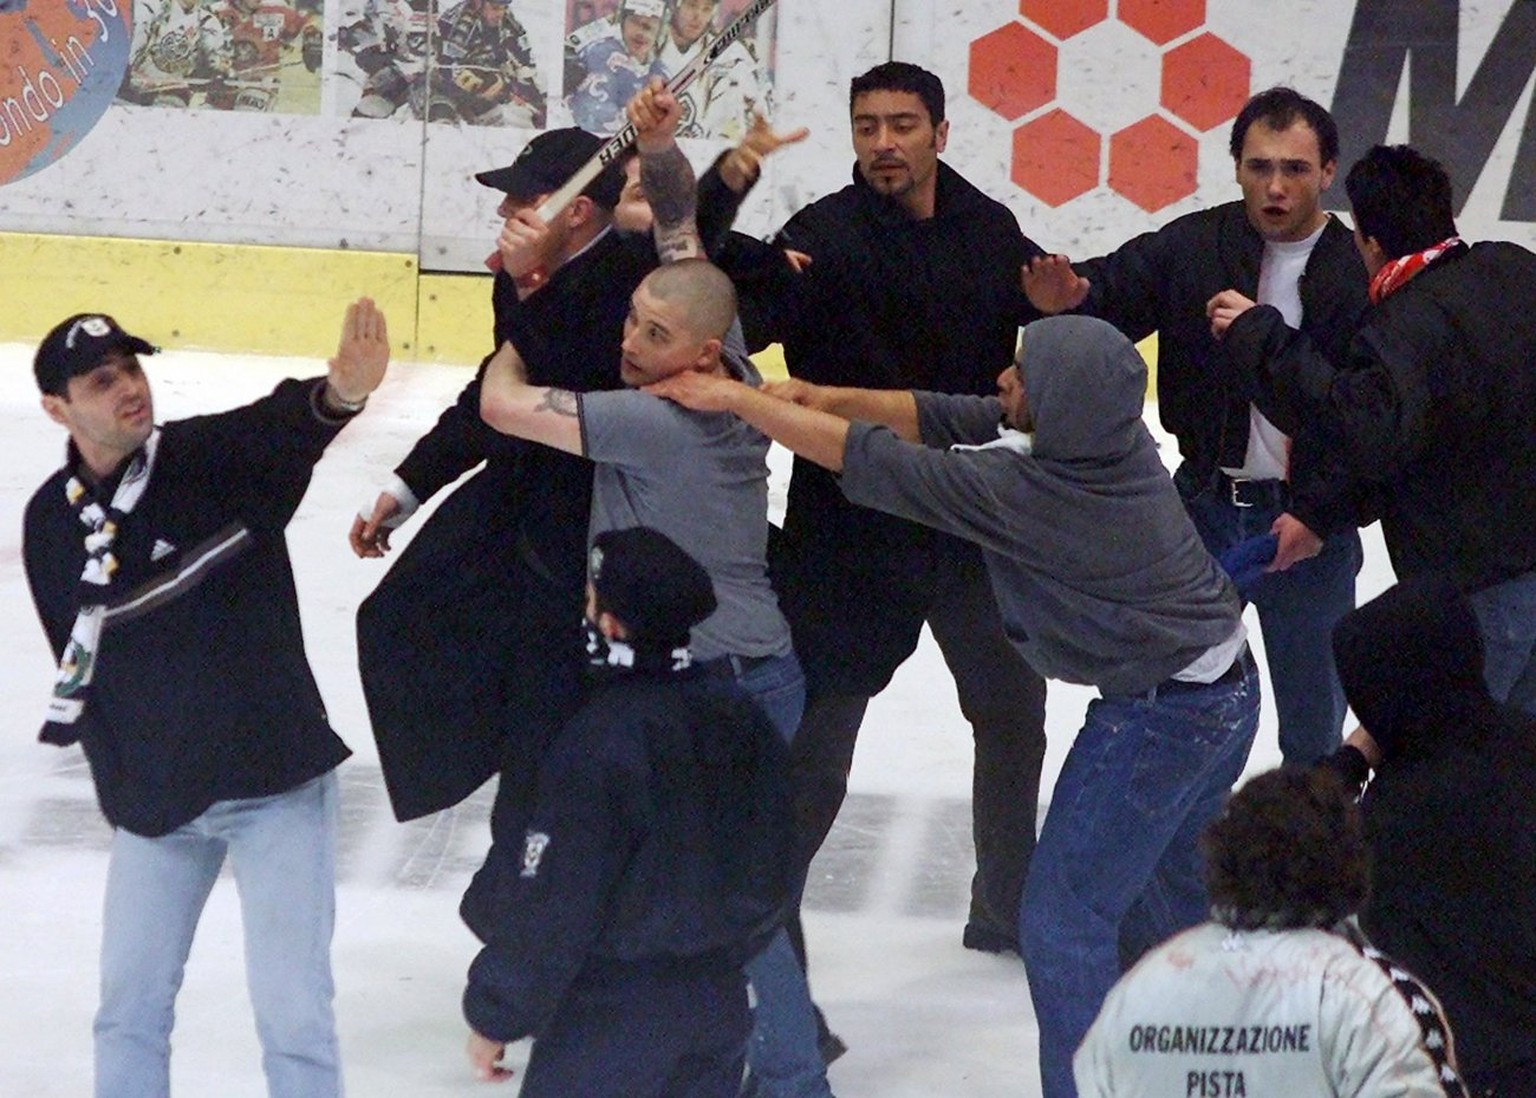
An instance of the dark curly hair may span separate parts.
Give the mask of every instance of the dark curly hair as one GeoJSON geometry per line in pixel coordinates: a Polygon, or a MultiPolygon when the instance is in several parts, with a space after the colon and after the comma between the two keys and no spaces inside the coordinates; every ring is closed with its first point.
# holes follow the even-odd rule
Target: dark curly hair
{"type": "Polygon", "coordinates": [[[1323,769],[1282,768],[1257,775],[1230,798],[1223,812],[1205,828],[1200,843],[1214,919],[1237,929],[1329,927],[1362,908],[1369,893],[1369,857],[1361,814],[1337,776],[1323,769]]]}

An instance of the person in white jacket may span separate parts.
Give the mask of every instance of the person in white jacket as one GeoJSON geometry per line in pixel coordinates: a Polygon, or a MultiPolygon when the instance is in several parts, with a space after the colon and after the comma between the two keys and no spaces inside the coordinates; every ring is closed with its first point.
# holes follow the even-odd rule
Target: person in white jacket
{"type": "Polygon", "coordinates": [[[1237,793],[1201,837],[1213,918],[1152,950],[1116,984],[1073,1060],[1077,1089],[1083,1097],[1178,1095],[1194,1098],[1281,1095],[1440,1098],[1466,1095],[1457,1073],[1452,1036],[1436,998],[1390,959],[1371,948],[1345,921],[1363,904],[1369,889],[1368,855],[1359,812],[1331,771],[1280,769],[1256,776],[1237,793]]]}

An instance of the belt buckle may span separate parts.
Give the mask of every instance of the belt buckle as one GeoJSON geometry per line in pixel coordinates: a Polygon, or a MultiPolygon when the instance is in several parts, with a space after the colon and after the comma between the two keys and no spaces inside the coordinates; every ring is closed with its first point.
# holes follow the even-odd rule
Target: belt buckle
{"type": "Polygon", "coordinates": [[[1233,506],[1239,508],[1251,508],[1255,505],[1251,502],[1244,502],[1240,497],[1240,486],[1251,482],[1249,478],[1235,478],[1228,476],[1230,501],[1233,506]]]}

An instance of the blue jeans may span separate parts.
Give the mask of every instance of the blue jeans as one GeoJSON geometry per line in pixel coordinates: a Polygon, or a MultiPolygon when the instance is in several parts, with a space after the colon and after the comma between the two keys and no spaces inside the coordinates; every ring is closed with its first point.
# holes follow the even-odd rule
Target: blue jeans
{"type": "Polygon", "coordinates": [[[338,783],[334,770],[281,795],[217,802],[197,818],[161,838],[146,838],[118,828],[114,833],[106,889],[101,960],[101,1002],[94,1025],[97,1098],[165,1098],[169,1093],[169,1056],[174,1007],[194,933],[206,901],[228,852],[241,902],[247,975],[271,1098],[335,1098],[341,1094],[341,1075],[332,1004],[330,946],[334,923],[334,876],[338,783]]]}
{"type": "Polygon", "coordinates": [[[1536,571],[1471,594],[1468,598],[1477,617],[1485,650],[1485,679],[1492,696],[1536,716],[1536,571]]]}
{"type": "MultiPolygon", "coordinates": [[[[815,1019],[806,976],[783,929],[778,930],[765,950],[744,966],[756,999],[747,1061],[764,1098],[830,1098],[830,1091],[819,1049],[815,1019]]],[[[729,657],[737,683],[756,700],[786,743],[793,739],[805,705],[805,680],[796,656],[791,654],[746,663],[729,657]]]]}
{"type": "Polygon", "coordinates": [[[805,679],[796,655],[791,654],[751,661],[741,661],[735,657],[725,657],[724,661],[730,665],[738,685],[757,702],[786,743],[793,739],[804,709],[806,694],[805,679]]]}
{"type": "MultiPolygon", "coordinates": [[[[1340,744],[1347,703],[1332,660],[1332,630],[1339,619],[1355,606],[1355,581],[1364,560],[1358,531],[1351,529],[1327,537],[1318,555],[1260,579],[1248,595],[1258,612],[1270,685],[1277,713],[1279,743],[1286,765],[1308,765],[1332,753],[1340,744]]],[[[1214,556],[1252,536],[1268,532],[1275,519],[1285,511],[1282,500],[1249,507],[1237,506],[1213,486],[1192,484],[1185,465],[1176,480],[1187,509],[1208,551],[1214,556]]]]}
{"type": "Polygon", "coordinates": [[[1241,681],[1198,687],[1160,688],[1145,695],[1104,697],[1093,701],[1056,784],[1026,882],[1020,920],[1021,948],[1038,1025],[1044,1098],[1075,1096],[1071,1058],[1120,973],[1121,936],[1137,936],[1143,947],[1204,920],[1207,907],[1196,843],[1200,831],[1217,812],[1244,767],[1258,724],[1259,686],[1251,662],[1241,681]]]}

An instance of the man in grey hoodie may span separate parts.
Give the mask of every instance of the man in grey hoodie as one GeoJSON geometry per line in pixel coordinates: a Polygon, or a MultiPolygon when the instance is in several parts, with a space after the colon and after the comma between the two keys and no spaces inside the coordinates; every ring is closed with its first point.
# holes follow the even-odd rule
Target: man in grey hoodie
{"type": "Polygon", "coordinates": [[[1017,361],[998,377],[998,397],[824,387],[793,380],[759,390],[725,379],[683,374],[650,388],[693,409],[732,412],[796,453],[841,475],[841,490],[850,501],[923,523],[973,541],[982,549],[1009,638],[1041,675],[1099,688],[1058,779],[1025,887],[1019,932],[1040,1032],[1044,1098],[1073,1096],[1071,1057],[1127,959],[1207,916],[1195,839],[1243,770],[1257,725],[1259,692],[1236,592],[1199,539],[1141,417],[1146,368],[1130,342],[1102,320],[1065,315],[1026,326],[1017,361]]]}

